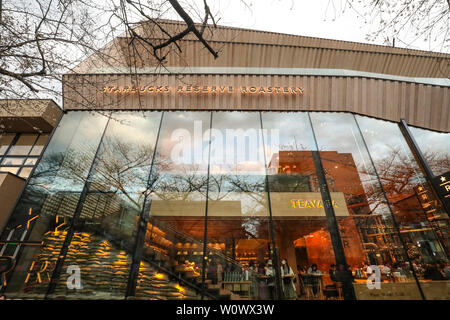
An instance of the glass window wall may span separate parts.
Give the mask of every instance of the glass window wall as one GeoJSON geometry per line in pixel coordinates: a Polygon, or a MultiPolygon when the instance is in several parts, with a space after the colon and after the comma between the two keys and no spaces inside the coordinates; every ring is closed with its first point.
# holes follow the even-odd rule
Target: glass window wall
{"type": "MultiPolygon", "coordinates": [[[[69,112],[64,115],[1,235],[0,254],[17,258],[17,266],[9,278],[5,293],[10,297],[92,299],[319,299],[422,299],[421,289],[426,299],[449,299],[445,287],[450,279],[445,225],[449,219],[427,182],[397,124],[346,113],[328,112],[117,112],[110,116],[87,112],[69,112]],[[74,271],[80,274],[80,287],[72,276],[74,271]]],[[[1,135],[1,165],[21,175],[35,164],[46,136],[13,137],[1,135]],[[18,142],[16,150],[11,147],[13,140],[18,142]]],[[[428,160],[437,173],[446,169],[445,156],[428,160]]],[[[416,130],[412,130],[418,141],[436,139],[416,130]]],[[[431,151],[445,155],[445,150],[426,142],[431,151]]]]}

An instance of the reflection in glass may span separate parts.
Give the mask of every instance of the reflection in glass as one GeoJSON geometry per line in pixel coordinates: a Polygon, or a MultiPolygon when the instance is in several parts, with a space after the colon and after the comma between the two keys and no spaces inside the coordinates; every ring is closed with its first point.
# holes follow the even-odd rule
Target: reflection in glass
{"type": "Polygon", "coordinates": [[[8,155],[28,155],[28,154],[37,138],[38,134],[21,134],[16,142],[11,148],[8,153],[8,155]]]}
{"type": "Polygon", "coordinates": [[[19,175],[21,177],[25,179],[27,179],[31,173],[31,172],[33,168],[31,167],[23,167],[20,172],[19,175]]]}
{"type": "Polygon", "coordinates": [[[450,171],[450,133],[437,132],[429,130],[408,126],[424,157],[431,169],[434,175],[437,176],[450,171]]]}
{"type": "MultiPolygon", "coordinates": [[[[86,179],[107,120],[103,115],[84,112],[70,112],[64,116],[57,128],[53,139],[43,156],[33,175],[30,179],[2,235],[3,240],[14,241],[33,241],[42,242],[41,246],[25,246],[17,262],[17,266],[12,278],[8,284],[7,291],[8,296],[20,296],[26,293],[27,297],[41,297],[45,294],[62,245],[65,237],[86,179]]],[[[18,253],[18,247],[14,245],[5,245],[2,250],[4,255],[16,257],[18,253]]]]}
{"type": "Polygon", "coordinates": [[[237,299],[274,299],[276,295],[275,270],[276,263],[272,251],[269,230],[269,214],[266,189],[265,167],[261,129],[260,113],[252,112],[215,112],[213,116],[208,206],[206,268],[209,289],[213,291],[216,286],[222,289],[216,294],[223,297],[232,295],[237,299]]]}
{"type": "Polygon", "coordinates": [[[336,113],[316,113],[311,113],[311,119],[314,128],[322,162],[327,179],[328,187],[334,202],[333,206],[338,223],[347,263],[352,271],[355,292],[357,299],[375,299],[366,282],[375,268],[370,266],[378,266],[383,284],[377,295],[390,295],[396,291],[396,282],[407,282],[411,283],[409,299],[421,299],[405,250],[402,246],[389,208],[387,204],[369,155],[354,118],[352,114],[336,113]]]}
{"type": "Polygon", "coordinates": [[[0,172],[9,172],[13,174],[17,174],[17,173],[20,168],[18,167],[0,167],[0,172]]]}
{"type": "Polygon", "coordinates": [[[307,113],[262,113],[268,164],[269,186],[276,245],[280,248],[280,259],[286,259],[289,266],[298,280],[294,285],[296,291],[294,295],[290,289],[294,284],[281,282],[285,299],[294,298],[297,294],[302,299],[324,299],[324,289],[333,287],[334,290],[325,290],[325,293],[338,297],[338,292],[328,273],[330,266],[336,263],[320,191],[313,158],[313,153],[316,149],[307,113]],[[317,267],[317,271],[313,273],[311,268],[314,263],[317,267]]]}
{"type": "MultiPolygon", "coordinates": [[[[41,298],[124,299],[133,263],[139,262],[135,299],[296,299],[341,299],[349,291],[343,284],[350,283],[358,299],[380,299],[391,298],[420,299],[420,287],[428,299],[448,298],[445,294],[449,280],[447,263],[448,233],[448,218],[427,183],[397,124],[344,113],[298,112],[163,112],[116,112],[109,119],[101,114],[85,112],[65,113],[0,238],[11,243],[0,246],[0,255],[18,257],[17,266],[8,283],[6,293],[9,297],[41,298]],[[334,218],[325,207],[318,178],[319,166],[323,167],[339,230],[334,229],[334,218]],[[68,269],[72,264],[80,267],[82,288],[75,290],[67,287],[68,269]],[[371,290],[367,285],[379,270],[382,290],[371,290]],[[66,254],[60,259],[61,248],[71,227],[74,232],[66,254]],[[142,238],[137,237],[140,215],[148,220],[142,238]],[[343,271],[343,257],[335,252],[342,246],[351,274],[343,271]],[[53,295],[46,295],[50,279],[57,280],[53,295]],[[64,264],[60,275],[54,272],[58,260],[64,264]],[[20,247],[14,241],[34,242],[20,247]],[[140,244],[143,248],[141,261],[132,260],[140,257],[140,244]],[[338,231],[342,242],[335,243],[338,231]],[[79,216],[74,220],[77,204],[79,216]],[[280,265],[283,259],[290,266],[280,265]]],[[[29,176],[47,135],[18,135],[18,148],[10,150],[19,156],[2,155],[0,171],[11,170],[23,177],[29,176]]],[[[435,172],[447,170],[444,142],[439,134],[412,128],[417,140],[440,155],[427,159],[435,172]],[[432,148],[432,141],[443,142],[432,148]]],[[[6,153],[15,135],[0,136],[0,153],[6,153]]]]}
{"type": "Polygon", "coordinates": [[[34,155],[36,156],[40,155],[44,147],[47,142],[49,135],[47,134],[41,134],[34,145],[30,153],[30,155],[34,155]]]}
{"type": "Polygon", "coordinates": [[[66,285],[69,274],[62,273],[53,296],[63,295],[71,298],[92,299],[112,299],[123,298],[125,294],[135,242],[136,227],[142,208],[147,182],[155,146],[157,132],[161,116],[160,112],[117,112],[110,120],[99,148],[92,176],[89,182],[86,198],[83,203],[79,220],[74,227],[75,233],[64,261],[63,271],[72,265],[79,266],[81,274],[81,289],[71,290],[66,285]]]}
{"type": "Polygon", "coordinates": [[[3,165],[19,166],[22,165],[25,160],[25,158],[19,157],[4,157],[1,163],[3,165]]]}
{"type": "Polygon", "coordinates": [[[0,135],[0,155],[4,155],[5,153],[15,136],[15,134],[8,134],[4,133],[0,135]]]}
{"type": "Polygon", "coordinates": [[[136,290],[136,299],[197,299],[201,298],[199,291],[201,287],[202,259],[204,230],[204,220],[206,200],[207,160],[202,157],[207,156],[209,137],[206,132],[210,126],[210,112],[174,112],[164,114],[158,141],[157,152],[154,164],[151,189],[152,193],[150,212],[150,217],[145,238],[143,259],[139,271],[138,284],[136,290]]]}
{"type": "Polygon", "coordinates": [[[443,263],[448,262],[448,250],[448,238],[442,237],[448,234],[448,217],[434,195],[399,128],[397,124],[385,121],[372,119],[367,117],[357,116],[356,118],[361,128],[388,200],[391,205],[409,256],[420,280],[421,286],[427,298],[434,298],[437,286],[433,290],[423,281],[430,280],[443,280],[444,267],[443,263]]]}

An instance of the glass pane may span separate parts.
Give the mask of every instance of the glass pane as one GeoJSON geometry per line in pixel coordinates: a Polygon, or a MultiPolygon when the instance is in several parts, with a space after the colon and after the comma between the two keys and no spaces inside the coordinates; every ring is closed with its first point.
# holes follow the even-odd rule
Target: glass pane
{"type": "Polygon", "coordinates": [[[17,174],[17,173],[20,168],[18,167],[0,167],[0,172],[9,172],[13,174],[17,174]]]}
{"type": "Polygon", "coordinates": [[[439,176],[437,175],[443,174],[450,171],[450,133],[437,132],[409,126],[409,128],[424,156],[434,175],[439,176]]]}
{"type": "Polygon", "coordinates": [[[207,285],[209,289],[218,288],[217,297],[233,295],[234,299],[273,299],[277,297],[275,277],[276,266],[278,261],[274,258],[269,231],[269,214],[266,189],[265,164],[263,148],[260,114],[256,112],[214,112],[213,116],[208,207],[206,267],[207,285]]]}
{"type": "Polygon", "coordinates": [[[28,154],[37,138],[38,134],[21,134],[16,142],[12,147],[8,153],[8,155],[28,155],[28,154]]]}
{"type": "Polygon", "coordinates": [[[30,153],[30,155],[40,155],[49,137],[49,135],[47,134],[44,134],[40,135],[30,153]]]}
{"type": "MultiPolygon", "coordinates": [[[[341,113],[314,113],[310,113],[319,149],[322,163],[333,202],[334,211],[339,225],[339,230],[345,254],[346,261],[352,273],[354,291],[357,299],[378,299],[382,298],[399,299],[421,299],[406,253],[403,248],[390,211],[380,185],[369,155],[353,115],[341,113]],[[377,278],[368,286],[367,279],[377,278]],[[375,287],[378,281],[379,287],[375,287]]],[[[339,281],[339,265],[334,276],[339,281]]]]}
{"type": "MultiPolygon", "coordinates": [[[[282,286],[285,299],[294,299],[297,295],[302,299],[325,299],[323,288],[333,286],[334,290],[329,290],[330,296],[339,297],[337,289],[328,272],[330,265],[336,264],[333,248],[328,228],[326,215],[324,210],[313,158],[313,152],[317,152],[307,113],[278,113],[268,112],[262,114],[267,156],[271,205],[276,244],[280,252],[280,258],[286,260],[286,264],[281,266],[284,274],[293,274],[292,278],[284,281],[282,286]],[[317,265],[317,270],[313,270],[313,265],[317,265]]],[[[336,196],[343,202],[343,194],[339,192],[336,196]]],[[[347,212],[340,210],[339,214],[347,212]]]]}
{"type": "Polygon", "coordinates": [[[448,217],[435,197],[399,128],[397,124],[365,117],[357,116],[357,120],[360,126],[367,144],[388,199],[393,211],[409,256],[420,279],[420,283],[427,299],[434,299],[438,297],[450,299],[445,288],[447,284],[442,275],[445,271],[444,263],[448,262],[448,238],[444,238],[448,231],[448,217]]]}
{"type": "Polygon", "coordinates": [[[37,160],[37,158],[32,158],[30,157],[25,161],[24,165],[28,165],[33,166],[36,164],[37,160]]]}
{"type": "Polygon", "coordinates": [[[0,135],[0,155],[6,154],[5,153],[15,136],[15,134],[4,134],[0,135]]]}
{"type": "Polygon", "coordinates": [[[31,167],[22,167],[21,172],[20,170],[19,176],[26,179],[27,178],[28,178],[33,168],[31,167]]]}
{"type": "Polygon", "coordinates": [[[81,289],[75,290],[68,288],[66,284],[69,274],[62,273],[53,297],[63,295],[72,299],[123,299],[125,295],[135,243],[136,228],[147,188],[147,182],[154,151],[157,133],[160,124],[161,112],[118,112],[113,114],[101,143],[94,171],[85,201],[84,200],[79,223],[75,228],[75,233],[63,265],[63,270],[67,270],[70,266],[75,265],[80,269],[81,289]]]}
{"type": "Polygon", "coordinates": [[[25,159],[26,158],[18,157],[4,157],[1,163],[3,165],[15,165],[17,166],[22,165],[25,159]]]}
{"type": "Polygon", "coordinates": [[[3,254],[18,258],[17,264],[11,280],[8,284],[6,293],[10,296],[20,296],[26,293],[27,297],[42,297],[46,292],[48,283],[66,235],[66,230],[70,224],[74,211],[107,121],[107,117],[96,113],[80,112],[70,112],[63,116],[56,130],[54,137],[29,181],[2,235],[2,240],[8,240],[15,241],[24,239],[43,243],[41,247],[26,246],[20,257],[16,257],[18,251],[16,245],[7,245],[3,254]]]}
{"type": "Polygon", "coordinates": [[[150,218],[145,236],[143,260],[140,267],[136,297],[140,299],[201,299],[199,292],[201,285],[202,259],[206,197],[207,165],[207,154],[209,137],[206,132],[210,126],[210,112],[166,112],[163,117],[153,172],[151,189],[152,193],[150,212],[150,218]]]}

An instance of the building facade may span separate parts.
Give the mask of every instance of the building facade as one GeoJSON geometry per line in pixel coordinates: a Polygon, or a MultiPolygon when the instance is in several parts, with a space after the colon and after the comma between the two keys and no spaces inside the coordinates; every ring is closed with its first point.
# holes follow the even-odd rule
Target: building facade
{"type": "Polygon", "coordinates": [[[0,100],[0,214],[0,230],[2,230],[15,203],[38,160],[48,140],[49,135],[57,124],[61,116],[62,112],[58,105],[51,100],[0,100]]]}
{"type": "MultiPolygon", "coordinates": [[[[12,213],[1,237],[1,256],[14,257],[14,267],[6,276],[2,289],[7,296],[40,299],[268,299],[450,299],[449,249],[450,91],[448,54],[434,53],[233,28],[219,27],[208,41],[220,50],[220,57],[215,61],[197,40],[188,37],[180,41],[181,52],[168,51],[165,68],[155,67],[156,62],[138,45],[130,52],[126,38],[119,37],[105,47],[103,56],[92,56],[64,77],[64,114],[12,213]]],[[[164,37],[147,25],[140,26],[136,32],[156,40],[164,37]]],[[[178,31],[183,25],[174,21],[161,21],[169,30],[178,31]]]]}

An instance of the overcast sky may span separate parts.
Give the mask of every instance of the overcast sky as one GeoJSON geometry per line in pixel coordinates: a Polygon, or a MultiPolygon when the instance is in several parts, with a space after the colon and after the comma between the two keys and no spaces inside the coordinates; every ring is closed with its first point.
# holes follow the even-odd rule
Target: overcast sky
{"type": "MultiPolygon", "coordinates": [[[[222,25],[300,35],[333,39],[369,43],[366,39],[366,35],[374,25],[364,25],[363,18],[359,17],[354,11],[348,8],[342,13],[342,7],[346,1],[340,0],[244,0],[251,5],[248,9],[241,0],[209,0],[208,2],[213,12],[219,12],[220,20],[218,24],[222,25]]],[[[416,49],[439,51],[442,41],[433,44],[419,39],[409,48],[416,49]]],[[[198,7],[198,12],[203,12],[203,0],[194,0],[198,7]]],[[[384,45],[383,39],[379,39],[374,43],[384,45]]],[[[400,42],[396,40],[396,46],[405,47],[400,42]]],[[[364,2],[370,3],[372,1],[366,0],[364,2]]]]}

